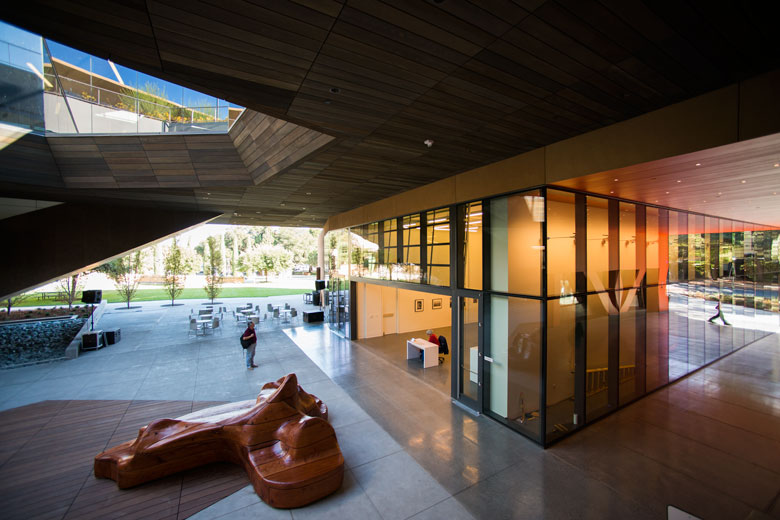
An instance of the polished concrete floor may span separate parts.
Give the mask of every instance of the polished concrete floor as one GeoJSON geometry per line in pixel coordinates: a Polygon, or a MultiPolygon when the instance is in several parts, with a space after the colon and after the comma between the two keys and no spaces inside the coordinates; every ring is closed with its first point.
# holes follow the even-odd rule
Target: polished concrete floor
{"type": "Polygon", "coordinates": [[[473,518],[666,518],[669,504],[701,518],[780,519],[780,338],[775,333],[641,400],[545,450],[488,418],[475,416],[453,405],[448,395],[366,347],[334,335],[324,325],[273,327],[261,332],[257,357],[260,369],[245,370],[238,341],[239,327],[227,326],[221,335],[194,338],[187,336],[188,307],[165,308],[145,303],[138,312],[109,311],[99,326],[123,328],[120,343],[72,360],[0,372],[0,410],[48,399],[161,399],[203,401],[239,400],[254,397],[263,383],[295,371],[303,388],[326,401],[348,467],[341,491],[311,506],[290,511],[269,509],[248,487],[197,514],[195,518],[446,518],[450,520],[473,518]]]}
{"type": "MultiPolygon", "coordinates": [[[[420,379],[437,390],[448,396],[451,392],[451,355],[442,355],[444,362],[436,367],[424,368],[420,358],[406,359],[406,340],[413,338],[420,338],[427,339],[426,329],[399,334],[390,334],[382,336],[357,340],[355,342],[394,366],[420,379]]],[[[450,349],[452,348],[451,341],[452,336],[450,326],[432,329],[437,336],[443,335],[447,338],[450,349]]]]}

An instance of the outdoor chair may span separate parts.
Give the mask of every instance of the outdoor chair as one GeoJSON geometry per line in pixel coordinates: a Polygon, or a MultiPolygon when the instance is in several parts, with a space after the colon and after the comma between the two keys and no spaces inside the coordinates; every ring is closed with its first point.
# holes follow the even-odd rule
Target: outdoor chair
{"type": "Polygon", "coordinates": [[[241,323],[246,324],[246,319],[247,321],[246,315],[238,311],[235,315],[236,319],[236,324],[238,325],[243,324],[241,323]]]}
{"type": "Polygon", "coordinates": [[[190,324],[188,334],[193,334],[196,336],[200,334],[201,330],[197,323],[196,319],[192,318],[194,319],[190,319],[190,324]]]}
{"type": "Polygon", "coordinates": [[[273,312],[274,309],[271,303],[269,303],[268,302],[267,307],[268,312],[273,312]]]}
{"type": "Polygon", "coordinates": [[[285,303],[284,305],[284,309],[286,310],[290,310],[290,305],[289,303],[285,303]]]}
{"type": "Polygon", "coordinates": [[[291,321],[294,322],[297,317],[298,317],[298,313],[296,309],[294,308],[292,308],[290,314],[291,321]]]}
{"type": "Polygon", "coordinates": [[[212,321],[212,327],[211,325],[212,333],[218,330],[221,335],[222,333],[221,321],[220,318],[215,317],[212,321]]]}
{"type": "Polygon", "coordinates": [[[272,316],[274,320],[279,320],[280,318],[280,312],[279,308],[274,308],[273,310],[273,314],[272,316]]]}

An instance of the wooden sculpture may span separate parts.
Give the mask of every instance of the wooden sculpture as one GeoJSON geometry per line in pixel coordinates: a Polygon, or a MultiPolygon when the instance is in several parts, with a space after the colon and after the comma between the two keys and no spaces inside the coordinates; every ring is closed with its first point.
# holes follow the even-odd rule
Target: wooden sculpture
{"type": "Polygon", "coordinates": [[[333,428],[327,421],[328,411],[324,403],[298,386],[295,374],[290,374],[274,382],[265,384],[257,399],[210,408],[175,419],[159,419],[140,429],[137,439],[114,447],[96,456],[94,466],[95,477],[114,479],[120,488],[127,488],[178,472],[217,461],[226,461],[243,465],[258,495],[269,505],[279,508],[299,507],[317,500],[339,489],[342,483],[344,462],[333,428]]]}

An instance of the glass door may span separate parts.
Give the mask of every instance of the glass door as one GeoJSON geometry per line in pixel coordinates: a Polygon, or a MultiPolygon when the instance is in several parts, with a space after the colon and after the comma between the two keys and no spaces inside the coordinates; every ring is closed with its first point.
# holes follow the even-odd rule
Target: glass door
{"type": "Polygon", "coordinates": [[[458,306],[458,357],[459,361],[457,374],[458,384],[458,400],[477,411],[481,411],[482,393],[481,372],[482,348],[482,327],[481,298],[478,292],[473,294],[457,296],[458,306]]]}

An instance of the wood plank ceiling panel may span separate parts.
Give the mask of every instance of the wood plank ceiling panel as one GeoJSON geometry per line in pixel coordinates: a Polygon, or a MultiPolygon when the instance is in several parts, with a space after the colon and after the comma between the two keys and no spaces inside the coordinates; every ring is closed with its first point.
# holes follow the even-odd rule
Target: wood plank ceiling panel
{"type": "MultiPolygon", "coordinates": [[[[256,222],[322,222],[331,214],[657,109],[780,66],[771,26],[773,7],[758,2],[743,5],[687,0],[682,2],[629,0],[351,1],[268,0],[222,4],[165,0],[109,2],[97,9],[82,0],[63,0],[55,4],[34,0],[10,5],[3,17],[44,35],[167,80],[244,105],[257,114],[242,117],[231,132],[234,152],[218,148],[216,143],[171,142],[169,151],[147,141],[139,148],[82,138],[84,150],[53,142],[67,187],[121,189],[115,197],[138,197],[145,189],[192,188],[189,198],[172,193],[170,204],[219,204],[256,222]],[[242,182],[247,186],[215,201],[202,194],[242,182]],[[436,142],[430,149],[422,143],[427,138],[436,142]]],[[[164,194],[155,193],[155,203],[165,204],[164,194]]]]}

